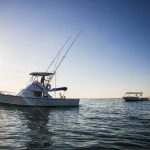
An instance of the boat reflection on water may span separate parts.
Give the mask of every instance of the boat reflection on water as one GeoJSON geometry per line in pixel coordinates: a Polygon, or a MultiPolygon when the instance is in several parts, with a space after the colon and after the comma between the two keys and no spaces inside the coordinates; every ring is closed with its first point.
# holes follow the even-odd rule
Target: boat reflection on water
{"type": "MultiPolygon", "coordinates": [[[[16,129],[21,128],[20,133],[13,131],[19,135],[19,139],[17,140],[16,145],[22,145],[18,148],[33,149],[39,149],[52,148],[56,148],[57,145],[59,149],[59,142],[63,140],[63,139],[64,138],[59,136],[64,134],[62,133],[66,133],[66,130],[70,128],[70,123],[79,121],[78,120],[78,118],[79,108],[57,108],[55,107],[50,109],[48,108],[36,107],[32,108],[28,107],[16,107],[2,106],[3,110],[7,110],[12,112],[16,112],[16,110],[19,117],[18,117],[21,122],[20,127],[16,127],[18,128],[16,129]]],[[[16,124],[17,126],[17,121],[16,124]]],[[[11,144],[10,147],[11,149],[11,144]]]]}
{"type": "Polygon", "coordinates": [[[35,148],[44,148],[48,147],[52,144],[51,137],[52,133],[49,131],[48,126],[50,110],[48,109],[37,108],[31,109],[23,108],[23,112],[21,109],[22,113],[21,118],[24,123],[25,120],[26,124],[27,128],[28,128],[28,132],[26,134],[26,138],[29,140],[27,140],[25,145],[26,149],[35,148]]]}

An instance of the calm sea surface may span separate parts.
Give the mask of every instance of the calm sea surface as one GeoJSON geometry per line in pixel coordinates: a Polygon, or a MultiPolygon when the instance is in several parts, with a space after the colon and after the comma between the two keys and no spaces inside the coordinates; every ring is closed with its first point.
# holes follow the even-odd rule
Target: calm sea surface
{"type": "Polygon", "coordinates": [[[0,149],[5,150],[16,150],[20,149],[29,150],[51,150],[82,149],[89,150],[93,149],[102,150],[150,150],[150,101],[136,102],[125,102],[121,100],[108,99],[106,100],[97,100],[93,99],[85,100],[84,99],[80,101],[80,108],[44,108],[12,107],[0,106],[0,149]]]}

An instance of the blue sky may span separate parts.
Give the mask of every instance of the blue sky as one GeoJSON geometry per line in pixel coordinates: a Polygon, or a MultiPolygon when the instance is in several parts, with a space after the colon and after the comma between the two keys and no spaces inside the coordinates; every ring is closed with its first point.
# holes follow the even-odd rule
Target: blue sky
{"type": "Polygon", "coordinates": [[[45,71],[51,61],[57,52],[69,36],[73,39],[82,28],[84,31],[69,53],[59,69],[57,73],[57,86],[68,86],[68,90],[67,95],[70,97],[91,97],[95,98],[108,97],[121,97],[127,91],[143,91],[146,96],[150,96],[149,92],[150,90],[150,49],[150,4],[149,0],[0,0],[0,66],[1,70],[0,79],[1,84],[0,89],[17,92],[25,86],[28,82],[29,78],[28,73],[35,71],[45,71]]]}

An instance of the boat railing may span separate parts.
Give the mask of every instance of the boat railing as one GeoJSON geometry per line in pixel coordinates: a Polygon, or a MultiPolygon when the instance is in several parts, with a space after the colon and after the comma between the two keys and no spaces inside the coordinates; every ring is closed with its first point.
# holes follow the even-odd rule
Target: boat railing
{"type": "Polygon", "coordinates": [[[15,96],[16,94],[17,93],[5,91],[0,91],[0,95],[11,95],[15,96]]]}

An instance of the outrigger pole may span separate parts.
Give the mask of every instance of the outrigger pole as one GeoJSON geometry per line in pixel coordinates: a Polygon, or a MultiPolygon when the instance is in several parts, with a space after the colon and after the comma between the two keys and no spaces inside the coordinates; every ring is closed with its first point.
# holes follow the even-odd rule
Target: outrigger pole
{"type": "MultiPolygon", "coordinates": [[[[62,51],[65,46],[70,39],[70,36],[58,52],[56,56],[54,58],[50,65],[48,67],[46,71],[47,72],[50,68],[55,61],[55,63],[54,68],[52,72],[53,74],[50,78],[49,76],[48,82],[49,84],[55,74],[55,89],[56,87],[56,72],[60,66],[66,56],[71,48],[77,40],[83,31],[82,29],[76,36],[73,41],[68,48],[65,53],[60,60],[57,66],[57,63],[58,61],[62,51]]],[[[56,97],[56,90],[55,92],[55,99],[56,97]]]]}
{"type": "Polygon", "coordinates": [[[54,71],[54,75],[55,74],[62,62],[71,48],[77,40],[83,31],[82,29],[76,36],[75,38],[65,53],[57,66],[54,71]]]}
{"type": "Polygon", "coordinates": [[[56,56],[54,58],[51,63],[46,70],[46,73],[48,71],[54,62],[55,62],[56,58],[58,58],[58,57],[61,53],[63,49],[67,43],[70,39],[70,36],[66,41],[58,52],[56,56]]]}
{"type": "MultiPolygon", "coordinates": [[[[67,43],[70,39],[70,37],[66,40],[68,41],[66,41],[58,52],[56,56],[54,58],[51,63],[46,70],[46,73],[48,71],[54,62],[56,62],[53,70],[53,74],[55,74],[61,64],[69,51],[74,44],[77,40],[83,31],[82,29],[76,36],[73,41],[70,45],[68,49],[67,49],[65,53],[59,62],[57,66],[57,62],[63,49],[67,43]]],[[[48,79],[50,80],[53,78],[48,79]]]]}

